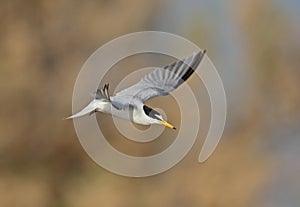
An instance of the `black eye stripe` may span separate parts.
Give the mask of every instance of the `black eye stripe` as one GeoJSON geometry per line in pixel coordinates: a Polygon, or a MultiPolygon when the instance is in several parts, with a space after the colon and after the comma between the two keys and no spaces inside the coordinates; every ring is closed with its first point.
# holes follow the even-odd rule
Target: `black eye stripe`
{"type": "Polygon", "coordinates": [[[160,116],[160,113],[149,107],[145,105],[144,104],[143,109],[146,115],[154,119],[161,120],[159,117],[155,116],[156,115],[160,116]]]}

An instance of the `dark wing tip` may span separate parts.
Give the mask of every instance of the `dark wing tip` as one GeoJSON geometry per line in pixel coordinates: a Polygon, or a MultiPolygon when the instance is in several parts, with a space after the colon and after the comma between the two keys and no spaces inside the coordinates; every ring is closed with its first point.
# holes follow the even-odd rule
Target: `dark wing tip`
{"type": "Polygon", "coordinates": [[[206,52],[206,50],[204,50],[199,52],[195,55],[195,56],[191,63],[187,66],[189,66],[189,68],[181,78],[184,82],[185,81],[192,75],[199,65],[203,58],[206,52]]]}
{"type": "Polygon", "coordinates": [[[103,88],[101,89],[97,89],[96,94],[95,92],[95,97],[93,98],[98,99],[104,99],[110,101],[109,88],[109,84],[105,84],[103,88]]]}

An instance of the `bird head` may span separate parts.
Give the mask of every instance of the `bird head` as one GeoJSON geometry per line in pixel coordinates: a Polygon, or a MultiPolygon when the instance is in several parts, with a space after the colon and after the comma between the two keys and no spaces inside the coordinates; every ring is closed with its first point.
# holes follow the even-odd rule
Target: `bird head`
{"type": "Polygon", "coordinates": [[[144,104],[143,108],[146,115],[150,118],[152,123],[156,124],[160,124],[172,129],[176,129],[175,127],[163,119],[163,117],[160,113],[153,109],[145,105],[144,104]]]}

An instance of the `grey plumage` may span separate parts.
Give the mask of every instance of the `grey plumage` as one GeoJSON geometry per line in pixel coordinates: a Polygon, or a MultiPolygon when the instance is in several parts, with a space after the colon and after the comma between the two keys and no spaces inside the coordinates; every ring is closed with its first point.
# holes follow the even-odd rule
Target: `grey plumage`
{"type": "Polygon", "coordinates": [[[161,114],[153,109],[144,104],[146,101],[157,96],[164,96],[169,94],[190,77],[197,68],[205,55],[205,50],[197,53],[193,53],[193,55],[183,59],[184,60],[179,60],[162,68],[157,68],[153,71],[145,76],[136,84],[119,92],[114,96],[109,96],[109,86],[107,83],[102,89],[98,89],[93,95],[94,99],[84,108],[79,112],[67,118],[75,118],[89,114],[92,114],[96,112],[101,112],[111,114],[116,117],[124,119],[131,120],[132,122],[144,125],[156,124],[160,124],[173,129],[177,129],[175,127],[164,120],[161,114]]]}
{"type": "Polygon", "coordinates": [[[157,96],[163,96],[167,95],[175,89],[190,77],[199,65],[204,56],[206,51],[205,50],[193,54],[193,55],[182,60],[177,61],[162,68],[157,68],[152,72],[143,77],[138,83],[117,93],[116,95],[110,98],[112,105],[119,110],[128,108],[130,105],[135,106],[144,103],[148,100],[157,96]]]}

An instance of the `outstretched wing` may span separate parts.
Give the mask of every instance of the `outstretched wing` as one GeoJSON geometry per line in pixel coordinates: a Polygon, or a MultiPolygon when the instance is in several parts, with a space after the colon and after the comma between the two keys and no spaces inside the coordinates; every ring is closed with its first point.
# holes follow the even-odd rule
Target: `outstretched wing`
{"type": "Polygon", "coordinates": [[[199,65],[204,56],[206,51],[205,50],[197,53],[193,53],[193,55],[168,65],[162,68],[157,68],[152,72],[143,77],[138,83],[117,93],[116,96],[111,97],[111,103],[118,109],[122,109],[127,108],[130,106],[135,106],[157,96],[162,96],[167,95],[174,90],[181,84],[189,78],[193,73],[199,65]]]}

